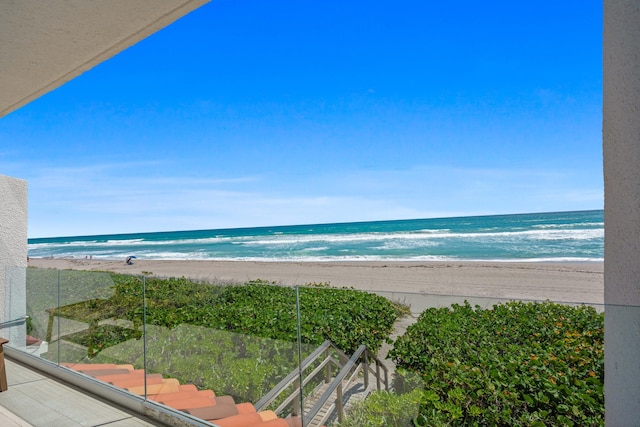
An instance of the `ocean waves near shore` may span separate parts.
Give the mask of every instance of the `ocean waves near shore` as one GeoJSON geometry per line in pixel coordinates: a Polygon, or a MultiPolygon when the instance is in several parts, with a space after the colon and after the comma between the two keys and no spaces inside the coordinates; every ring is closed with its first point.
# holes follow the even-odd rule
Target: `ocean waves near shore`
{"type": "Polygon", "coordinates": [[[491,261],[555,261],[559,262],[602,261],[604,256],[604,214],[602,210],[588,211],[388,221],[188,231],[29,239],[29,256],[34,257],[50,257],[118,259],[133,255],[143,259],[240,260],[267,261],[346,261],[369,260],[418,261],[476,260],[491,261]]]}

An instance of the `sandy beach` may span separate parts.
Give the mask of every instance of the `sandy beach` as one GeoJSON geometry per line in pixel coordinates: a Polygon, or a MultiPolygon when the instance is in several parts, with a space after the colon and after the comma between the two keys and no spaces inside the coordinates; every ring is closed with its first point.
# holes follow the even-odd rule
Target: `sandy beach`
{"type": "Polygon", "coordinates": [[[488,262],[288,262],[139,260],[134,260],[134,264],[128,266],[124,261],[83,259],[33,258],[28,262],[29,267],[99,271],[109,271],[132,274],[150,274],[162,277],[186,277],[201,281],[214,282],[242,282],[254,279],[260,279],[287,285],[302,285],[310,283],[329,283],[335,287],[352,287],[357,289],[384,292],[500,298],[602,304],[604,299],[603,263],[530,263],[488,262]]]}

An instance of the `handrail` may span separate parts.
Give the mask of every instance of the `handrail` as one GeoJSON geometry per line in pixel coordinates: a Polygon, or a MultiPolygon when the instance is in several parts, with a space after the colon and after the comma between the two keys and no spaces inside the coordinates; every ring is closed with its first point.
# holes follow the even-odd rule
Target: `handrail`
{"type": "Polygon", "coordinates": [[[389,380],[388,369],[380,359],[374,355],[373,358],[376,368],[373,370],[369,360],[370,354],[368,349],[361,346],[353,356],[346,362],[345,366],[322,396],[317,401],[313,408],[309,412],[305,419],[310,423],[315,419],[320,409],[322,409],[335,391],[336,395],[332,408],[326,414],[322,420],[314,420],[319,424],[324,424],[332,411],[336,409],[339,422],[342,422],[344,413],[343,398],[343,390],[350,388],[351,384],[357,379],[359,372],[364,372],[364,390],[367,395],[370,387],[368,377],[369,372],[373,373],[376,377],[376,389],[381,390],[380,368],[384,371],[384,390],[389,391],[389,380]],[[360,363],[356,363],[358,359],[364,356],[364,360],[360,363]],[[349,378],[345,380],[351,369],[354,369],[349,378]]]}
{"type": "MultiPolygon", "coordinates": [[[[312,380],[315,375],[325,368],[327,364],[332,363],[336,366],[341,366],[331,357],[327,358],[303,380],[302,389],[312,380]]],[[[296,387],[296,388],[291,394],[291,395],[282,402],[279,407],[274,410],[276,413],[280,413],[283,409],[287,407],[300,392],[300,387],[296,387]]],[[[296,377],[296,381],[298,380],[296,377]]]]}
{"type": "Polygon", "coordinates": [[[329,399],[335,390],[341,385],[343,380],[347,375],[351,369],[355,366],[357,361],[366,350],[366,346],[360,345],[356,351],[334,379],[327,389],[308,413],[303,415],[303,425],[307,425],[307,421],[311,421],[318,413],[329,399]]]}
{"type": "MultiPolygon", "coordinates": [[[[287,387],[297,379],[298,370],[294,370],[277,384],[275,387],[254,405],[257,411],[259,411],[270,403],[287,387]]],[[[331,347],[331,342],[327,340],[322,344],[303,361],[300,367],[303,370],[307,368],[321,353],[331,347]]]]}
{"type": "Polygon", "coordinates": [[[338,419],[342,420],[343,412],[342,402],[343,398],[342,393],[343,387],[349,387],[358,376],[359,371],[364,374],[365,390],[369,390],[369,374],[372,373],[376,378],[376,386],[379,391],[384,381],[384,390],[389,390],[388,368],[375,355],[369,360],[370,354],[365,345],[361,345],[350,358],[332,343],[327,340],[317,348],[301,363],[300,368],[293,371],[284,378],[270,391],[254,405],[257,411],[262,410],[284,392],[286,388],[295,383],[295,388],[279,406],[274,412],[279,413],[294,401],[300,394],[302,389],[324,369],[328,369],[328,364],[340,368],[340,372],[332,379],[328,376],[325,381],[329,386],[307,414],[297,412],[305,412],[300,409],[294,409],[295,415],[302,415],[305,426],[312,421],[331,398],[333,393],[337,391],[338,395],[335,399],[334,407],[338,412],[338,419]],[[302,379],[302,384],[300,384],[300,372],[306,370],[324,354],[323,353],[330,349],[337,351],[340,359],[339,361],[329,354],[325,356],[324,360],[302,379]],[[384,379],[381,378],[380,369],[384,370],[384,379]],[[364,361],[357,362],[364,356],[364,361]],[[376,364],[374,369],[370,362],[376,364]]]}
{"type": "Polygon", "coordinates": [[[0,328],[4,328],[19,325],[25,322],[30,317],[28,316],[24,316],[11,320],[3,322],[0,322],[0,328]]]}

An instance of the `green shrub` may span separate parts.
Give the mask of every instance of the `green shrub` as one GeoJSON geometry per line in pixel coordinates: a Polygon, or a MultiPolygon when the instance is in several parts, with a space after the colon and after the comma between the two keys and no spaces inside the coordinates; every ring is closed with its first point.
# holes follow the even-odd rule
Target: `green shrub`
{"type": "MultiPolygon", "coordinates": [[[[350,353],[355,351],[359,345],[364,344],[372,351],[377,351],[389,335],[398,316],[398,312],[392,303],[385,298],[377,295],[351,289],[338,289],[321,286],[300,288],[301,337],[303,342],[318,345],[328,339],[344,351],[350,353]]],[[[269,338],[293,341],[297,340],[296,317],[296,300],[295,289],[272,285],[259,281],[253,281],[240,286],[225,287],[219,298],[216,314],[223,329],[244,333],[249,333],[269,338]]]]}
{"type": "MultiPolygon", "coordinates": [[[[72,335],[65,335],[65,340],[87,347],[86,354],[80,353],[77,345],[62,349],[65,360],[78,360],[87,356],[97,363],[131,363],[138,367],[144,366],[141,336],[143,317],[147,323],[147,368],[152,372],[158,372],[204,388],[210,388],[221,394],[229,394],[241,401],[255,402],[297,367],[297,317],[295,288],[274,285],[263,281],[255,281],[240,285],[219,286],[195,282],[184,278],[172,279],[146,278],[111,273],[111,293],[91,294],[91,298],[51,310],[47,313],[89,324],[87,329],[72,335]],[[147,306],[143,311],[143,296],[147,306]]],[[[400,310],[384,297],[350,289],[335,289],[323,284],[300,289],[301,334],[303,343],[303,358],[325,340],[331,340],[346,353],[364,344],[374,351],[380,347],[391,331],[400,310]]]]}
{"type": "Polygon", "coordinates": [[[130,340],[139,340],[143,334],[139,331],[112,325],[91,325],[89,329],[69,335],[65,335],[65,340],[87,347],[87,356],[92,357],[101,351],[105,349],[130,340]]]}
{"type": "MultiPolygon", "coordinates": [[[[194,282],[184,278],[176,279],[145,278],[146,318],[149,324],[172,327],[182,324],[198,325],[279,340],[297,341],[296,312],[296,294],[294,288],[275,285],[259,280],[239,285],[215,286],[194,282]]],[[[363,343],[372,351],[377,351],[390,333],[401,310],[384,297],[351,289],[338,289],[325,286],[300,287],[301,336],[304,343],[319,344],[328,339],[346,352],[352,352],[363,343]]],[[[105,316],[122,318],[141,323],[142,309],[142,279],[138,277],[114,274],[113,278],[115,293],[105,304],[105,316]]],[[[81,313],[82,307],[75,307],[76,314],[81,313]]]]}
{"type": "Polygon", "coordinates": [[[396,394],[391,392],[381,391],[375,391],[368,398],[353,405],[346,415],[344,421],[335,425],[341,427],[406,427],[414,426],[414,421],[418,415],[419,411],[421,391],[419,388],[409,393],[403,394],[396,394]]]}
{"type": "Polygon", "coordinates": [[[423,394],[421,405],[421,425],[465,426],[469,425],[538,426],[574,425],[579,426],[603,425],[604,419],[603,381],[604,377],[603,333],[604,317],[589,306],[572,307],[548,302],[540,303],[508,302],[487,310],[469,305],[454,305],[450,308],[429,309],[423,312],[420,317],[395,344],[389,354],[400,366],[420,373],[428,389],[423,394]]]}

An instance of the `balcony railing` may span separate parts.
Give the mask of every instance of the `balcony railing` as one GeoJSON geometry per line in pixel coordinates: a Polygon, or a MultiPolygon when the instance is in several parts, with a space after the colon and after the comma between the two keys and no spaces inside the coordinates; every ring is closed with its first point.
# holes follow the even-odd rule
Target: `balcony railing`
{"type": "MultiPolygon", "coordinates": [[[[144,407],[146,415],[174,416],[191,425],[225,426],[232,421],[248,425],[283,426],[358,425],[349,423],[354,411],[363,411],[363,400],[373,392],[402,396],[414,393],[408,410],[403,402],[404,419],[390,408],[388,416],[398,425],[428,424],[429,410],[424,408],[429,399],[440,399],[442,411],[455,410],[446,406],[460,398],[461,387],[454,387],[448,402],[424,389],[420,374],[404,377],[406,370],[396,369],[396,361],[387,356],[395,338],[403,336],[424,311],[456,305],[484,310],[509,301],[504,299],[386,292],[366,293],[372,299],[366,303],[358,302],[360,291],[322,286],[298,287],[276,286],[268,283],[230,284],[191,283],[185,279],[160,280],[144,276],[125,276],[102,272],[63,271],[28,268],[22,274],[26,279],[26,303],[13,299],[6,302],[15,318],[1,326],[0,335],[23,336],[25,341],[10,340],[10,354],[48,367],[62,376],[72,376],[80,383],[119,401],[128,400],[144,407]],[[389,320],[391,327],[384,331],[389,320]]],[[[546,364],[544,372],[559,382],[566,369],[558,366],[558,377],[546,364]]],[[[471,376],[486,366],[468,366],[460,369],[471,376]]],[[[533,369],[530,384],[537,384],[539,372],[533,369]]],[[[598,391],[594,385],[594,407],[598,404],[598,391]]],[[[595,304],[595,312],[602,313],[605,307],[595,304]]],[[[535,389],[524,400],[537,398],[535,389]]],[[[451,360],[453,372],[461,361],[451,360]]],[[[500,356],[508,361],[510,354],[500,356]]]]}

